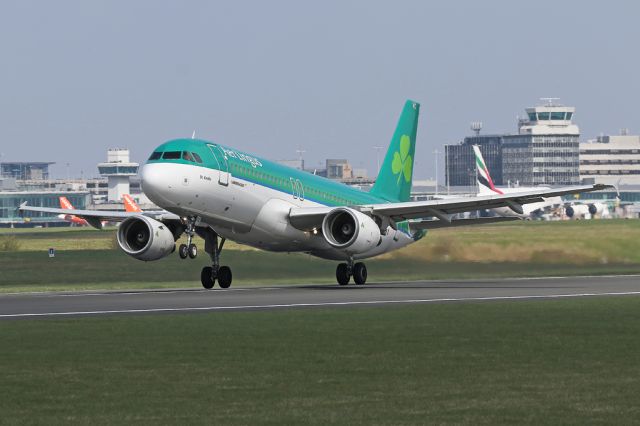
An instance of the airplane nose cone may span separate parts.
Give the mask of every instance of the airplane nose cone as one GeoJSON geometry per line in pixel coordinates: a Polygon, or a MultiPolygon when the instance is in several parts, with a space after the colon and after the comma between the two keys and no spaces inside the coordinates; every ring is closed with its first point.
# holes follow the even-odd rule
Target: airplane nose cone
{"type": "Polygon", "coordinates": [[[141,187],[146,196],[157,205],[161,205],[166,203],[166,195],[170,187],[167,170],[164,170],[163,164],[147,164],[143,166],[141,173],[141,187]]]}

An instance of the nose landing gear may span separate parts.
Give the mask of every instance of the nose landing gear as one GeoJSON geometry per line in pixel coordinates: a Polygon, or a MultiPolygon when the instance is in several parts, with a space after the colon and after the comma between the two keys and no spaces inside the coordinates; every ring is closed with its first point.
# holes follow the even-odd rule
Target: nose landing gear
{"type": "Polygon", "coordinates": [[[343,285],[347,285],[349,282],[352,276],[356,285],[365,285],[367,278],[367,272],[366,265],[361,262],[354,263],[353,259],[350,259],[348,263],[341,263],[337,265],[336,272],[336,277],[338,284],[343,285]]]}
{"type": "Polygon", "coordinates": [[[185,226],[185,233],[187,236],[187,244],[181,244],[178,249],[178,251],[180,258],[185,259],[188,257],[192,259],[197,258],[198,250],[196,245],[192,243],[193,237],[195,234],[195,225],[198,218],[194,216],[190,216],[182,219],[182,221],[185,226]]]}
{"type": "Polygon", "coordinates": [[[229,266],[219,266],[219,257],[226,240],[225,238],[221,238],[218,244],[218,234],[210,228],[209,228],[204,232],[205,246],[205,252],[209,254],[212,261],[212,266],[204,267],[201,272],[201,281],[204,288],[209,289],[213,288],[216,280],[221,288],[229,288],[232,282],[232,273],[229,266]]]}

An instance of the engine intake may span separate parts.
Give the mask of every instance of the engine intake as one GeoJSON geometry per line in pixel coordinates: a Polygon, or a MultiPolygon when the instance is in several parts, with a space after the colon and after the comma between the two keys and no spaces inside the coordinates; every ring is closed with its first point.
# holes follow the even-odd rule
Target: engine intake
{"type": "Polygon", "coordinates": [[[139,260],[148,261],[157,260],[167,256],[173,251],[175,243],[173,234],[169,228],[164,224],[156,220],[141,215],[125,219],[119,226],[117,234],[117,240],[120,247],[125,253],[139,260]]]}
{"type": "Polygon", "coordinates": [[[349,208],[341,207],[333,210],[326,215],[322,224],[323,235],[327,242],[333,247],[344,250],[351,254],[363,253],[376,247],[381,237],[380,230],[378,226],[372,218],[356,210],[349,208]]]}

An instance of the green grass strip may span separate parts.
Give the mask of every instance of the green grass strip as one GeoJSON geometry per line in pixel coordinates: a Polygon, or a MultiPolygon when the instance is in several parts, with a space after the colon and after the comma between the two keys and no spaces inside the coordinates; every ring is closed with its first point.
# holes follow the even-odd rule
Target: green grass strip
{"type": "Polygon", "coordinates": [[[63,319],[6,321],[0,323],[1,348],[0,355],[0,424],[18,424],[344,424],[633,424],[640,416],[640,338],[640,297],[610,297],[552,301],[438,304],[380,308],[349,308],[214,313],[190,315],[150,315],[63,319]]]}

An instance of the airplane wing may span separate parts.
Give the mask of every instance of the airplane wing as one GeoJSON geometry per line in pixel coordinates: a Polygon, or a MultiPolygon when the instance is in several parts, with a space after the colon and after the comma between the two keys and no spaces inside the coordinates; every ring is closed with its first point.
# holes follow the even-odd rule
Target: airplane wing
{"type": "Polygon", "coordinates": [[[427,230],[448,227],[452,227],[476,225],[488,224],[495,223],[516,221],[521,219],[517,217],[514,216],[510,217],[492,217],[480,218],[458,219],[454,219],[450,222],[437,219],[431,219],[410,221],[409,225],[411,229],[418,230],[422,229],[427,230]]]}
{"type": "MultiPolygon", "coordinates": [[[[465,212],[502,207],[510,207],[515,213],[523,214],[522,205],[532,203],[540,202],[547,198],[571,194],[596,191],[611,188],[611,185],[594,184],[596,185],[573,186],[554,189],[542,189],[516,193],[501,194],[443,199],[423,201],[390,203],[353,206],[353,208],[367,214],[389,219],[391,226],[395,227],[396,222],[413,219],[434,217],[448,224],[453,222],[452,215],[465,212]]],[[[290,223],[298,229],[307,230],[320,227],[326,214],[334,209],[331,207],[315,207],[311,208],[292,208],[289,215],[290,223]]],[[[442,226],[453,226],[442,223],[442,226]]]]}
{"type": "Polygon", "coordinates": [[[172,213],[164,211],[142,212],[103,211],[93,210],[65,209],[29,206],[24,201],[18,209],[21,212],[27,211],[48,213],[55,215],[59,214],[72,215],[85,219],[90,225],[101,230],[103,221],[120,222],[130,217],[144,215],[160,221],[180,220],[180,217],[172,213]]]}

